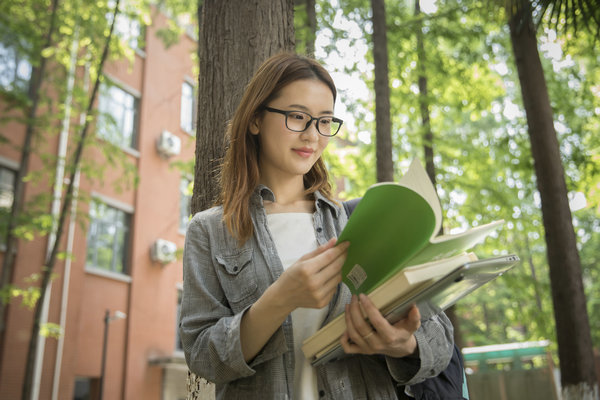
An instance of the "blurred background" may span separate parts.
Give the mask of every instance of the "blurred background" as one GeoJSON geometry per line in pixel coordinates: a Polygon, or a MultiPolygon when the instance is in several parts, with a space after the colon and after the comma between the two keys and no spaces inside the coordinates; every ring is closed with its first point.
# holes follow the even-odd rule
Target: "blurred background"
{"type": "Polygon", "coordinates": [[[448,312],[456,328],[455,340],[463,351],[471,399],[505,399],[598,398],[600,331],[600,101],[599,9],[589,1],[573,1],[359,0],[198,1],[164,0],[4,0],[0,5],[0,253],[2,261],[0,327],[0,399],[161,399],[212,398],[210,384],[188,374],[177,332],[182,285],[181,254],[189,215],[212,205],[216,186],[214,172],[224,151],[224,127],[254,69],[270,54],[291,50],[316,58],[330,71],[338,88],[336,115],[344,120],[341,132],[330,142],[325,157],[338,199],[358,198],[373,183],[398,179],[414,157],[421,159],[436,187],[444,212],[443,233],[454,233],[501,218],[506,221],[502,230],[474,249],[480,258],[516,252],[523,261],[508,273],[465,298],[448,312]]]}

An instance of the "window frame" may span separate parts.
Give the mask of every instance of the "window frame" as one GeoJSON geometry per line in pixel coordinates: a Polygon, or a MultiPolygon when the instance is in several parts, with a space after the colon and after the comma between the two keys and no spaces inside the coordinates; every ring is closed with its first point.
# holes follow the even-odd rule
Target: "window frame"
{"type": "Polygon", "coordinates": [[[187,195],[183,192],[189,185],[189,184],[193,182],[193,178],[185,175],[180,178],[179,193],[179,227],[178,229],[180,233],[185,235],[190,218],[191,214],[191,206],[192,194],[187,195]],[[184,215],[184,203],[186,203],[187,209],[184,215]],[[187,182],[187,185],[184,183],[187,182]]]}
{"type": "Polygon", "coordinates": [[[100,386],[102,382],[100,377],[80,376],[75,376],[73,387],[73,399],[93,399],[99,397],[100,386]],[[80,392],[83,391],[83,393],[80,392]]]}
{"type": "MultiPolygon", "coordinates": [[[[195,136],[196,132],[197,118],[197,107],[196,88],[191,79],[187,78],[183,80],[181,87],[180,115],[180,126],[183,131],[192,136],[195,136]],[[184,101],[189,98],[191,102],[191,104],[185,106],[191,108],[191,115],[186,115],[185,117],[190,119],[190,127],[184,126],[184,101]],[[189,86],[191,97],[184,96],[184,88],[189,86]]],[[[189,121],[185,121],[186,123],[189,121]]]]}
{"type": "Polygon", "coordinates": [[[86,245],[85,270],[89,272],[126,281],[130,281],[131,273],[131,251],[133,232],[132,233],[134,211],[133,207],[97,193],[92,193],[92,197],[88,214],[90,218],[86,236],[86,245]],[[125,232],[119,231],[116,234],[112,235],[113,239],[118,235],[123,235],[121,260],[122,268],[121,272],[115,268],[116,262],[115,253],[118,252],[116,240],[111,241],[111,264],[109,268],[97,265],[97,253],[93,264],[89,259],[90,255],[91,243],[97,243],[97,240],[92,241],[90,235],[95,220],[91,216],[93,203],[99,203],[113,210],[123,213],[124,218],[121,222],[124,228],[125,232]]]}
{"type": "MultiPolygon", "coordinates": [[[[0,156],[0,173],[4,170],[12,174],[12,199],[11,203],[7,208],[9,213],[11,212],[12,206],[14,202],[15,189],[19,166],[18,163],[13,162],[0,156]]],[[[6,232],[1,231],[0,234],[0,251],[5,252],[6,250],[6,232]]],[[[0,188],[0,193],[3,191],[0,188]]],[[[1,180],[0,182],[0,186],[1,188],[1,180]]]]}
{"type": "Polygon", "coordinates": [[[179,331],[180,315],[182,302],[183,290],[183,284],[179,282],[176,286],[177,294],[176,320],[175,333],[174,354],[182,354],[184,350],[183,351],[183,347],[179,331]]]}
{"type": "MultiPolygon", "coordinates": [[[[140,93],[129,87],[121,83],[116,79],[105,74],[105,80],[101,83],[98,97],[96,126],[95,130],[96,136],[101,139],[109,142],[129,152],[137,153],[139,144],[140,112],[141,97],[140,93]],[[132,121],[131,132],[131,138],[127,144],[120,124],[110,110],[116,104],[123,105],[114,101],[115,95],[107,95],[112,88],[118,90],[133,99],[132,109],[133,113],[130,117],[132,121]],[[117,141],[111,137],[113,133],[110,129],[113,129],[119,136],[117,141]],[[104,124],[109,124],[109,131],[105,132],[104,124]],[[106,117],[110,117],[113,120],[105,122],[106,117]]],[[[118,108],[121,111],[128,111],[127,106],[118,108]]],[[[120,119],[123,120],[127,118],[124,112],[120,119]]]]}
{"type": "MultiPolygon", "coordinates": [[[[31,79],[33,71],[33,67],[24,49],[20,39],[8,34],[3,37],[0,37],[0,56],[2,55],[2,51],[4,51],[5,55],[9,55],[9,53],[14,64],[9,71],[12,75],[9,82],[5,85],[2,82],[2,76],[0,73],[0,89],[6,92],[14,92],[16,91],[26,93],[28,89],[29,82],[31,79]],[[27,77],[21,76],[20,71],[23,66],[28,67],[27,77]]],[[[0,65],[5,66],[8,64],[6,63],[1,63],[0,65]]],[[[6,70],[0,70],[3,72],[6,70]]]]}

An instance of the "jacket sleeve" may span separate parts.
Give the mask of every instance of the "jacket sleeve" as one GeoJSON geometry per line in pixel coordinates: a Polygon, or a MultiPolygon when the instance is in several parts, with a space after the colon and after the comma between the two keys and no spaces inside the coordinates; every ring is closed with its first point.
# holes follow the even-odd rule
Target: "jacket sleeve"
{"type": "Polygon", "coordinates": [[[386,362],[391,375],[398,382],[405,385],[415,384],[421,382],[430,377],[436,376],[446,368],[451,360],[454,344],[452,323],[443,312],[422,321],[421,326],[415,333],[418,349],[418,354],[401,358],[386,357],[386,362]]]}
{"type": "Polygon", "coordinates": [[[211,249],[209,234],[199,214],[190,223],[186,236],[183,260],[183,292],[180,317],[180,334],[187,365],[192,372],[214,383],[224,383],[256,374],[254,366],[285,351],[286,346],[282,330],[278,330],[269,341],[261,353],[249,364],[244,361],[241,345],[240,328],[242,317],[249,306],[236,313],[232,311],[215,270],[211,249]]]}

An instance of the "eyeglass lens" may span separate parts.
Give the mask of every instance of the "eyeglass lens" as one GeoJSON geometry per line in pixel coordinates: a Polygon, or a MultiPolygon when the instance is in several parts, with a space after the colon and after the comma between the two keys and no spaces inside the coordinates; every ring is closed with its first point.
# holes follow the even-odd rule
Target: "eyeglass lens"
{"type": "MultiPolygon", "coordinates": [[[[299,132],[306,130],[312,122],[312,117],[308,114],[298,111],[289,112],[286,119],[286,122],[288,129],[299,132]]],[[[329,136],[335,135],[338,131],[341,125],[341,123],[331,117],[325,116],[317,119],[317,129],[322,135],[329,136]]]]}

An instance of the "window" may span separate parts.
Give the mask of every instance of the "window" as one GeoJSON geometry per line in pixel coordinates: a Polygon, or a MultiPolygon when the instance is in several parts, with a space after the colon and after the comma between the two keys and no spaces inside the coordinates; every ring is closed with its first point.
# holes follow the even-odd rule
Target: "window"
{"type": "Polygon", "coordinates": [[[182,298],[182,291],[183,290],[179,289],[177,290],[178,294],[177,302],[176,317],[176,322],[175,333],[176,331],[175,340],[175,350],[178,351],[183,351],[183,348],[179,332],[179,327],[180,317],[182,298]]]}
{"type": "MultiPolygon", "coordinates": [[[[124,42],[128,44],[130,48],[134,49],[142,50],[144,46],[142,44],[143,34],[143,30],[141,25],[139,21],[131,18],[123,14],[119,14],[117,17],[117,21],[115,25],[115,29],[116,33],[124,42]]],[[[112,13],[111,18],[112,20],[112,13]]]]}
{"type": "Polygon", "coordinates": [[[31,65],[24,55],[20,53],[16,46],[7,43],[14,43],[14,40],[6,40],[3,44],[0,40],[0,87],[6,91],[14,91],[16,90],[25,92],[27,89],[28,83],[31,77],[32,67],[31,65]]]}
{"type": "MultiPolygon", "coordinates": [[[[144,50],[143,42],[144,29],[138,18],[139,16],[136,9],[127,9],[123,10],[123,6],[121,3],[120,8],[120,12],[117,16],[114,31],[115,35],[117,36],[132,49],[144,50]]],[[[109,26],[112,22],[114,13],[115,1],[113,0],[108,0],[108,10],[106,17],[109,26]]]]}
{"type": "Polygon", "coordinates": [[[181,107],[181,112],[180,116],[181,122],[181,128],[186,132],[190,134],[194,134],[196,126],[196,103],[194,91],[193,86],[187,82],[183,82],[182,86],[181,107]]]}
{"type": "Polygon", "coordinates": [[[99,98],[97,130],[98,136],[124,148],[135,148],[137,144],[137,133],[138,125],[137,121],[139,102],[135,96],[112,84],[102,84],[100,89],[99,98]]]}
{"type": "Polygon", "coordinates": [[[0,249],[4,248],[6,244],[6,238],[8,226],[8,215],[10,214],[14,198],[14,189],[16,173],[12,170],[5,167],[0,166],[0,249]]]}
{"type": "Polygon", "coordinates": [[[98,398],[99,394],[100,384],[100,378],[80,377],[76,377],[75,380],[73,400],[92,400],[98,398]]]}
{"type": "Polygon", "coordinates": [[[123,274],[128,274],[126,259],[128,255],[130,216],[125,212],[107,205],[97,200],[92,200],[90,204],[90,224],[88,229],[87,246],[86,266],[123,274]]]}
{"type": "Polygon", "coordinates": [[[182,178],[180,184],[180,209],[179,230],[185,232],[186,229],[189,222],[191,211],[191,201],[193,190],[193,185],[191,180],[187,178],[182,178]]]}

